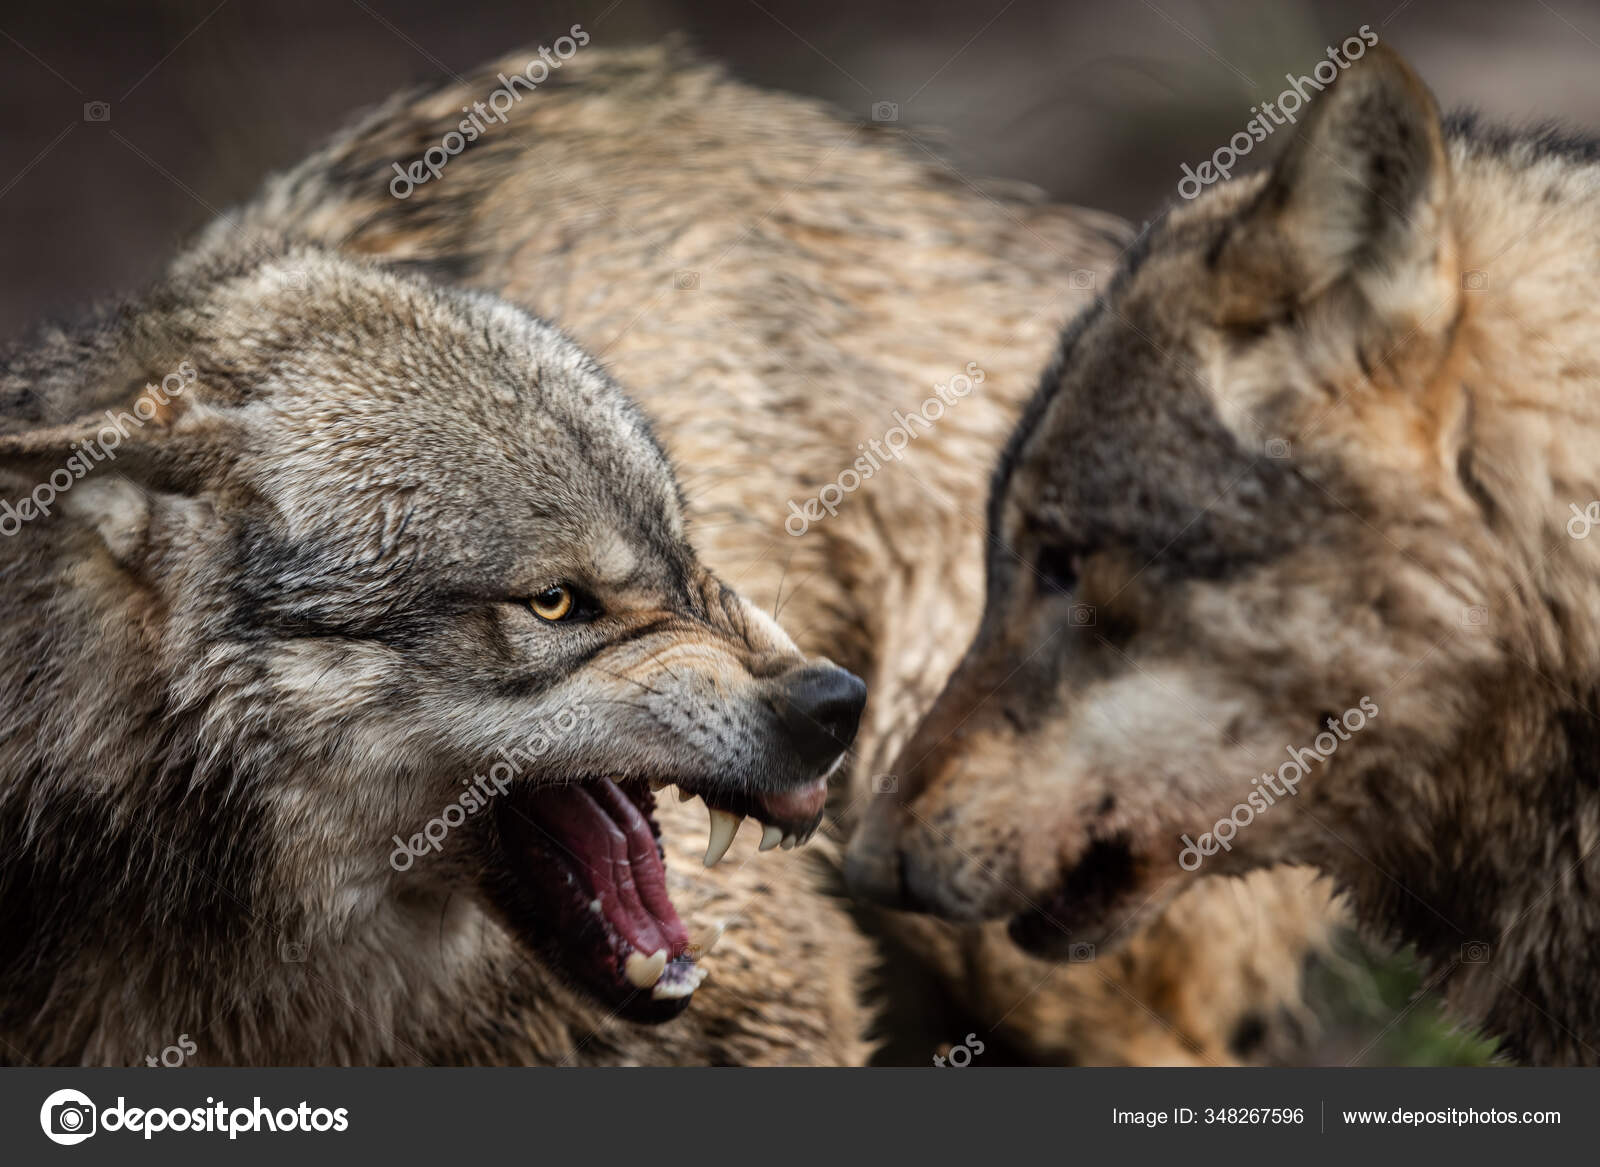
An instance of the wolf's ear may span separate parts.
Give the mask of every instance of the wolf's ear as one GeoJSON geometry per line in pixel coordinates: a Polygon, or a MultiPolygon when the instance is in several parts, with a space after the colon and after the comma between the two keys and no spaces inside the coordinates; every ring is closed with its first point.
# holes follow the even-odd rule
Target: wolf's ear
{"type": "Polygon", "coordinates": [[[159,492],[188,493],[196,488],[204,475],[207,445],[193,429],[180,433],[177,423],[193,403],[186,392],[194,380],[193,367],[184,362],[179,371],[159,384],[148,384],[119,404],[66,422],[0,435],[0,472],[58,492],[95,473],[115,474],[159,492]]]}
{"type": "Polygon", "coordinates": [[[1444,324],[1454,315],[1446,310],[1459,292],[1454,242],[1447,216],[1450,175],[1438,110],[1428,89],[1396,53],[1379,44],[1339,76],[1314,100],[1309,117],[1228,242],[1223,270],[1233,277],[1227,285],[1232,298],[1310,301],[1340,281],[1349,280],[1383,324],[1408,330],[1432,319],[1444,324]]]}

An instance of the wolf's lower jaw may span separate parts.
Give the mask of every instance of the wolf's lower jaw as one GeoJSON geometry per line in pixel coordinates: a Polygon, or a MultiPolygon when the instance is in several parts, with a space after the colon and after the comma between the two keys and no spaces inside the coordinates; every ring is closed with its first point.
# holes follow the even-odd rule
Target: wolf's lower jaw
{"type": "MultiPolygon", "coordinates": [[[[682,1011],[707,974],[667,891],[664,850],[660,846],[652,782],[602,779],[528,788],[501,802],[498,820],[503,853],[487,881],[490,895],[518,933],[568,979],[618,1013],[637,1021],[664,1021],[682,1011]]],[[[710,812],[710,839],[704,862],[711,867],[724,856],[746,812],[764,823],[763,851],[780,841],[790,846],[810,838],[821,822],[828,784],[825,776],[785,793],[725,795],[695,783],[678,782],[681,800],[700,792],[710,812]]]]}

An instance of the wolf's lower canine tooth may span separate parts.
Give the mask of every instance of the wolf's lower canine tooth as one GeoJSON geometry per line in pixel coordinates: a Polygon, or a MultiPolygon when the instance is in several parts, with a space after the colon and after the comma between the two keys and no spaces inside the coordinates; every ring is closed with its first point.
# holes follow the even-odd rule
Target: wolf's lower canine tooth
{"type": "Polygon", "coordinates": [[[783,838],[783,831],[775,825],[765,825],[763,837],[757,850],[764,852],[772,849],[780,844],[783,838]]]}
{"type": "Polygon", "coordinates": [[[704,859],[704,866],[709,868],[714,866],[726,855],[743,817],[716,808],[708,807],[710,821],[709,828],[708,844],[704,859]]]}
{"type": "Polygon", "coordinates": [[[689,996],[703,983],[707,976],[707,971],[705,967],[697,965],[690,969],[680,978],[659,983],[652,989],[652,997],[656,999],[674,999],[689,996]]]}
{"type": "Polygon", "coordinates": [[[637,952],[630,953],[625,963],[625,975],[630,984],[640,989],[647,988],[655,984],[666,967],[667,953],[665,949],[660,949],[647,957],[637,952]]]}

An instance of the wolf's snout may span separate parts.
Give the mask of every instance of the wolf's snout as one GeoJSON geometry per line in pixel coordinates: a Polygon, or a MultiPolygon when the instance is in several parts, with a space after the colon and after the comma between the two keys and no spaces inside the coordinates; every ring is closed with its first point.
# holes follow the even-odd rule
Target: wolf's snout
{"type": "Polygon", "coordinates": [[[845,881],[850,894],[863,902],[897,910],[927,913],[953,920],[979,920],[993,915],[986,904],[970,902],[951,888],[935,858],[913,844],[908,846],[900,837],[898,812],[874,806],[850,843],[845,860],[845,881]]]}
{"type": "Polygon", "coordinates": [[[901,848],[901,836],[906,818],[905,809],[911,794],[898,779],[894,785],[875,795],[865,812],[850,841],[845,859],[845,880],[850,893],[864,902],[901,910],[917,910],[920,905],[914,903],[908,888],[905,856],[901,848]]]}
{"type": "Polygon", "coordinates": [[[862,901],[896,909],[909,909],[912,905],[907,902],[902,859],[897,845],[889,833],[875,823],[859,830],[848,848],[845,865],[846,884],[851,894],[862,901]]]}
{"type": "Polygon", "coordinates": [[[866,683],[847,670],[831,665],[813,665],[790,672],[778,680],[776,690],[769,699],[793,750],[808,768],[819,769],[829,764],[851,745],[855,738],[867,695],[866,683]]]}

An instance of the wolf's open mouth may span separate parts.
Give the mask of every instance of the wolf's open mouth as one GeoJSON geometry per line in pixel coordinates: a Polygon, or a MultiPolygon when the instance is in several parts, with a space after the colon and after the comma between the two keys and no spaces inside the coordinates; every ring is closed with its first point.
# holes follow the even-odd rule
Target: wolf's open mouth
{"type": "MultiPolygon", "coordinates": [[[[623,1016],[639,1021],[664,1021],[681,1012],[707,974],[669,897],[653,789],[665,783],[604,779],[531,787],[510,793],[496,813],[504,859],[486,876],[489,893],[524,940],[571,982],[623,1016]]],[[[687,780],[678,781],[680,800],[699,794],[706,799],[711,821],[705,865],[714,866],[726,853],[742,818],[749,814],[764,825],[760,850],[805,843],[820,825],[827,792],[826,775],[792,791],[769,794],[725,794],[687,780]]]]}

